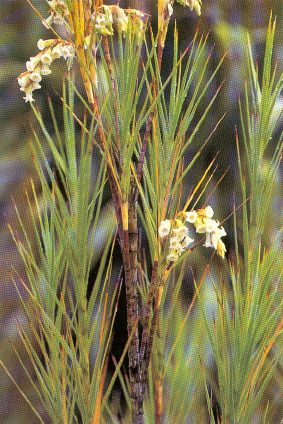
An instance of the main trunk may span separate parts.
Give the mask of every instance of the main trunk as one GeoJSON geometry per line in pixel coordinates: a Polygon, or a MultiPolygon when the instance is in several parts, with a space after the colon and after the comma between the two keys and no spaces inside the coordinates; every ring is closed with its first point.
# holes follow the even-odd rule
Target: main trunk
{"type": "Polygon", "coordinates": [[[129,374],[133,414],[133,424],[141,424],[144,422],[143,415],[143,396],[141,372],[141,367],[139,349],[139,322],[140,318],[139,313],[137,266],[138,235],[137,216],[137,203],[135,197],[135,184],[133,179],[132,179],[128,213],[129,221],[128,230],[123,232],[123,237],[122,252],[125,278],[127,309],[127,321],[128,335],[131,339],[128,351],[129,363],[129,374]]]}

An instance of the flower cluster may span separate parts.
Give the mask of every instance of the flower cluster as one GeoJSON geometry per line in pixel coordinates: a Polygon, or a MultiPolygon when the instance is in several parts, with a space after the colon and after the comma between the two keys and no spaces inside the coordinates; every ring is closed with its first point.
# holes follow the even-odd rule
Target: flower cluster
{"type": "Polygon", "coordinates": [[[194,225],[196,232],[200,234],[206,234],[206,240],[204,246],[213,248],[217,251],[218,255],[224,258],[226,250],[226,248],[221,238],[226,235],[224,228],[219,226],[220,225],[219,221],[212,219],[214,212],[211,206],[207,206],[206,208],[200,209],[196,211],[191,211],[186,213],[186,221],[194,225]]]}
{"type": "Polygon", "coordinates": [[[65,23],[65,17],[69,16],[70,13],[68,7],[64,1],[65,0],[48,0],[47,2],[51,11],[50,16],[42,21],[43,25],[47,28],[49,28],[53,23],[55,24],[59,24],[61,25],[65,23]]]}
{"type": "Polygon", "coordinates": [[[167,262],[176,262],[182,254],[194,240],[189,236],[189,232],[188,228],[181,219],[175,219],[171,221],[169,220],[161,221],[159,229],[159,234],[160,238],[166,238],[170,233],[169,246],[169,253],[167,257],[167,262]]]}
{"type": "Polygon", "coordinates": [[[177,0],[179,3],[185,6],[188,6],[192,12],[194,10],[199,17],[201,14],[201,12],[202,0],[177,0]]]}
{"type": "Polygon", "coordinates": [[[206,235],[206,240],[204,246],[214,248],[217,252],[218,255],[224,258],[226,250],[225,245],[221,239],[226,233],[223,227],[220,227],[220,223],[212,218],[214,214],[214,212],[211,206],[206,206],[208,207],[197,210],[193,210],[189,212],[182,212],[177,216],[179,217],[172,220],[168,220],[161,221],[158,232],[161,240],[168,239],[169,235],[169,253],[167,257],[167,262],[176,262],[189,245],[194,241],[189,235],[189,231],[186,224],[192,224],[195,228],[196,233],[206,235]]]}
{"type": "Polygon", "coordinates": [[[18,78],[18,82],[21,87],[20,90],[24,92],[25,96],[24,98],[26,102],[30,101],[30,102],[34,101],[33,96],[33,91],[41,88],[40,83],[42,79],[42,76],[49,75],[51,72],[50,66],[54,60],[62,57],[66,60],[70,60],[74,57],[75,51],[73,45],[69,42],[62,40],[53,39],[43,40],[39,40],[37,45],[40,51],[35,57],[31,57],[29,61],[26,62],[27,71],[21,74],[18,78]]]}
{"type": "Polygon", "coordinates": [[[98,12],[94,14],[93,19],[96,32],[102,35],[113,35],[114,31],[114,27],[116,27],[118,31],[125,35],[131,25],[131,27],[136,34],[140,37],[143,34],[145,26],[144,22],[145,14],[139,10],[133,9],[129,9],[125,10],[115,5],[104,5],[99,8],[98,12]]]}

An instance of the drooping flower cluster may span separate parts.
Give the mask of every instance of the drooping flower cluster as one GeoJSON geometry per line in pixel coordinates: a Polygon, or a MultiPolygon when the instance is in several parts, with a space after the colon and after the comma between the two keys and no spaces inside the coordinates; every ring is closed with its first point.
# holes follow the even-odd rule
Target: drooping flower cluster
{"type": "Polygon", "coordinates": [[[226,233],[223,227],[220,227],[220,223],[212,218],[214,214],[214,212],[211,206],[208,206],[202,209],[189,211],[190,212],[182,212],[177,216],[179,217],[172,220],[168,220],[161,221],[158,232],[161,240],[169,239],[169,253],[167,256],[167,262],[176,262],[189,245],[194,241],[189,235],[189,230],[185,223],[192,224],[194,227],[197,234],[206,234],[206,240],[204,246],[216,249],[218,255],[224,258],[226,250],[225,245],[221,239],[226,233]]]}
{"type": "Polygon", "coordinates": [[[65,19],[70,13],[67,5],[64,0],[48,0],[47,2],[49,6],[50,10],[50,16],[42,21],[43,25],[47,28],[49,28],[53,23],[61,25],[65,23],[65,19]]]}
{"type": "Polygon", "coordinates": [[[141,37],[144,31],[145,27],[144,18],[145,20],[145,14],[139,10],[133,9],[123,9],[118,6],[114,5],[104,5],[99,8],[97,13],[93,15],[94,25],[96,32],[102,35],[114,35],[114,28],[116,27],[118,31],[125,35],[129,28],[131,27],[136,34],[141,37]]]}
{"type": "Polygon", "coordinates": [[[30,102],[34,101],[33,95],[33,91],[41,88],[40,83],[42,79],[42,76],[49,75],[51,72],[50,66],[54,60],[62,57],[66,60],[70,61],[74,57],[75,51],[73,46],[70,42],[62,40],[54,39],[43,40],[39,40],[37,45],[40,51],[35,57],[31,57],[29,61],[26,62],[26,66],[27,70],[18,77],[18,82],[21,87],[20,90],[24,92],[25,96],[24,98],[26,102],[30,102]]]}
{"type": "Polygon", "coordinates": [[[159,229],[159,235],[161,239],[166,237],[170,235],[169,242],[169,253],[167,256],[167,262],[176,262],[182,254],[194,240],[189,236],[189,229],[182,220],[177,218],[171,221],[169,220],[161,221],[159,229]]]}
{"type": "Polygon", "coordinates": [[[214,212],[211,206],[207,206],[206,208],[200,209],[196,211],[191,211],[186,213],[186,221],[194,225],[197,233],[202,234],[206,234],[206,240],[204,246],[213,248],[217,251],[218,255],[224,258],[226,250],[225,243],[220,239],[226,235],[224,228],[219,226],[220,225],[219,221],[212,219],[214,212]]]}

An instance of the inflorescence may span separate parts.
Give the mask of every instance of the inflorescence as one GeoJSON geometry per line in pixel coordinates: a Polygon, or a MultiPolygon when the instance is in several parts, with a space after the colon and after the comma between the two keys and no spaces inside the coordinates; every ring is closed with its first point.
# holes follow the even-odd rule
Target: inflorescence
{"type": "Polygon", "coordinates": [[[50,66],[54,60],[62,57],[70,62],[74,56],[75,50],[72,43],[63,40],[53,39],[44,40],[40,39],[37,45],[40,51],[36,56],[30,58],[30,60],[26,62],[26,66],[27,70],[18,77],[18,82],[21,87],[20,90],[25,93],[25,101],[34,102],[33,91],[41,88],[40,83],[42,79],[42,76],[49,75],[51,72],[50,66]]]}
{"type": "Polygon", "coordinates": [[[114,35],[114,28],[116,28],[118,32],[121,32],[124,36],[129,29],[135,33],[138,37],[138,38],[142,38],[145,28],[145,13],[135,9],[123,9],[118,6],[114,5],[102,5],[98,10],[93,16],[94,27],[96,32],[101,35],[114,35]]]}
{"type": "MultiPolygon", "coordinates": [[[[175,0],[179,3],[184,6],[188,6],[189,7],[191,11],[195,11],[195,12],[199,17],[201,14],[201,12],[202,0],[175,0]]],[[[168,0],[167,3],[167,7],[169,18],[173,13],[173,8],[174,0],[168,0]]]]}
{"type": "MultiPolygon", "coordinates": [[[[90,44],[91,40],[96,40],[92,35],[103,36],[113,35],[115,29],[124,36],[129,32],[137,37],[138,42],[142,39],[146,26],[146,14],[141,11],[134,9],[125,9],[121,8],[117,5],[102,5],[92,14],[88,34],[84,34],[84,49],[91,48],[90,44]]],[[[58,39],[51,39],[49,40],[39,40],[38,47],[41,51],[40,53],[30,59],[26,64],[27,70],[18,77],[20,88],[25,94],[24,100],[31,102],[34,101],[33,95],[33,91],[41,88],[40,84],[42,77],[51,73],[50,66],[54,59],[62,57],[68,60],[69,67],[75,55],[75,44],[69,41],[58,39]]],[[[64,25],[68,33],[73,32],[68,23],[72,22],[71,15],[71,11],[64,0],[47,0],[50,11],[50,15],[45,19],[42,22],[45,27],[49,28],[54,24],[64,25]]],[[[175,0],[185,6],[189,6],[191,10],[194,10],[200,16],[202,0],[175,0]]],[[[168,0],[167,4],[169,17],[172,16],[174,0],[168,0]]]]}
{"type": "Polygon", "coordinates": [[[226,233],[223,227],[220,227],[220,223],[212,218],[215,213],[210,205],[204,208],[187,212],[182,212],[175,218],[171,220],[168,219],[161,221],[158,232],[162,243],[167,250],[168,248],[167,262],[176,262],[186,250],[194,241],[194,239],[190,237],[187,224],[192,224],[197,234],[205,234],[206,238],[204,245],[205,247],[214,248],[219,256],[224,258],[226,250],[225,245],[221,239],[226,233]]]}
{"type": "MultiPolygon", "coordinates": [[[[31,58],[26,64],[27,70],[18,77],[18,82],[21,87],[20,89],[25,93],[24,99],[28,102],[34,101],[33,95],[33,91],[41,88],[40,84],[42,77],[51,73],[50,66],[54,60],[63,57],[68,60],[69,67],[75,55],[75,45],[70,41],[59,39],[52,39],[48,40],[39,40],[38,47],[41,52],[31,58]]],[[[89,34],[85,34],[84,48],[93,47],[89,45],[91,39],[95,40],[92,35],[102,36],[113,35],[115,29],[125,36],[128,31],[137,36],[137,40],[141,40],[143,36],[145,28],[145,14],[139,10],[133,9],[123,9],[115,5],[109,6],[103,5],[92,15],[89,30],[89,34]]],[[[50,15],[42,21],[43,25],[48,28],[55,24],[65,25],[67,32],[72,32],[68,24],[68,20],[71,14],[69,9],[64,0],[49,0],[48,3],[50,10],[50,15]]]]}
{"type": "Polygon", "coordinates": [[[69,9],[67,5],[64,1],[65,0],[48,0],[47,3],[50,9],[50,16],[42,21],[43,25],[48,29],[52,24],[56,24],[63,25],[65,22],[65,18],[69,16],[70,14],[69,9]]]}

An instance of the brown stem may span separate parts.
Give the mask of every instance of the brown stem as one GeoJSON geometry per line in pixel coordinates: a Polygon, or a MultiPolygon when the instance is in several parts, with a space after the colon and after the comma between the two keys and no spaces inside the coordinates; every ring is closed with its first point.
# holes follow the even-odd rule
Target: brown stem
{"type": "MultiPolygon", "coordinates": [[[[118,229],[121,246],[125,278],[127,313],[127,324],[128,336],[131,337],[128,353],[129,361],[129,376],[131,388],[131,395],[133,411],[133,424],[143,424],[143,404],[142,393],[141,370],[139,355],[139,337],[138,326],[139,318],[138,301],[137,278],[137,260],[138,238],[137,215],[137,202],[135,196],[135,181],[132,177],[128,205],[128,230],[122,229],[121,200],[118,191],[112,168],[108,164],[107,171],[118,224],[118,229]]],[[[117,93],[117,86],[113,74],[113,70],[108,41],[107,37],[103,37],[102,40],[105,56],[114,91],[115,89],[117,93]]],[[[106,146],[106,141],[102,125],[98,125],[98,133],[102,143],[102,146],[106,146]]],[[[98,123],[102,122],[100,117],[98,99],[95,97],[95,112],[98,116],[98,123]]],[[[116,118],[116,126],[117,136],[119,139],[119,120],[118,111],[117,107],[115,112],[116,118]]]]}
{"type": "Polygon", "coordinates": [[[163,383],[162,381],[159,377],[155,380],[154,385],[154,392],[155,412],[155,424],[161,424],[161,420],[163,412],[163,383]]]}
{"type": "MultiPolygon", "coordinates": [[[[157,354],[154,358],[157,363],[153,363],[153,369],[154,391],[155,417],[155,424],[161,424],[162,420],[163,410],[163,377],[164,373],[163,366],[163,359],[162,352],[160,349],[160,343],[157,343],[157,354]]],[[[159,307],[156,308],[158,314],[157,318],[156,329],[156,334],[157,340],[161,338],[160,330],[159,313],[159,307]]]]}
{"type": "Polygon", "coordinates": [[[145,351],[148,345],[149,334],[150,328],[150,317],[152,309],[154,299],[156,295],[157,289],[157,281],[158,277],[157,275],[158,265],[158,261],[155,261],[153,267],[151,281],[150,288],[146,304],[143,311],[143,318],[144,324],[141,343],[140,354],[140,358],[142,362],[145,356],[145,351]]]}
{"type": "Polygon", "coordinates": [[[159,311],[159,305],[156,301],[158,290],[158,261],[156,260],[153,266],[150,291],[145,309],[144,320],[144,325],[141,344],[140,358],[142,363],[142,393],[144,398],[146,388],[148,375],[148,371],[150,360],[153,342],[159,311]],[[150,317],[153,306],[153,316],[150,322],[150,317]]]}
{"type": "Polygon", "coordinates": [[[128,211],[129,223],[128,230],[123,232],[124,237],[122,247],[122,252],[125,276],[127,311],[127,318],[128,334],[131,339],[128,353],[129,359],[129,376],[131,388],[131,395],[133,410],[133,422],[136,424],[143,423],[143,403],[142,392],[141,367],[139,349],[139,336],[138,325],[139,321],[138,294],[137,261],[138,239],[137,212],[137,204],[134,196],[135,188],[134,178],[131,179],[131,188],[129,196],[129,207],[128,211]]]}
{"type": "MultiPolygon", "coordinates": [[[[133,424],[144,424],[143,411],[143,401],[147,384],[148,370],[154,335],[158,317],[159,309],[159,304],[155,300],[158,283],[158,262],[156,261],[153,268],[152,277],[152,287],[151,294],[146,306],[144,327],[141,344],[141,353],[139,349],[139,336],[138,325],[139,321],[137,267],[138,232],[137,219],[137,210],[138,190],[134,179],[131,180],[131,189],[128,201],[129,207],[128,212],[129,224],[128,229],[122,229],[121,201],[112,167],[107,163],[107,170],[118,226],[118,230],[121,243],[122,255],[125,277],[127,312],[127,323],[128,335],[131,339],[128,352],[129,360],[129,375],[131,390],[131,395],[133,410],[133,424]],[[153,303],[154,303],[153,318],[150,326],[149,321],[153,303]]],[[[149,115],[147,122],[140,155],[136,173],[138,182],[142,182],[143,168],[153,122],[155,111],[149,115]]],[[[106,61],[114,91],[118,89],[113,74],[113,70],[107,37],[103,37],[102,42],[106,61]]],[[[95,95],[94,104],[94,110],[98,117],[98,132],[101,142],[104,152],[106,145],[105,135],[103,130],[98,100],[95,95]]],[[[119,121],[118,108],[115,113],[117,140],[119,146],[119,121]]],[[[158,44],[158,63],[160,69],[162,60],[163,50],[161,43],[158,44]]]]}
{"type": "Polygon", "coordinates": [[[122,249],[122,253],[125,277],[127,311],[127,323],[128,335],[131,339],[128,352],[129,362],[129,376],[131,388],[131,396],[133,407],[133,416],[142,415],[141,383],[141,376],[139,354],[139,346],[138,321],[138,300],[137,289],[133,283],[133,275],[130,258],[130,251],[129,232],[124,230],[124,237],[122,249]]]}
{"type": "MultiPolygon", "coordinates": [[[[154,112],[152,112],[149,116],[147,121],[146,124],[146,128],[142,144],[141,152],[140,153],[139,160],[137,165],[137,169],[136,173],[138,182],[141,182],[143,173],[143,168],[146,154],[148,146],[150,135],[151,130],[154,116],[154,112]]],[[[136,201],[138,196],[138,191],[136,191],[136,201]]]]}

